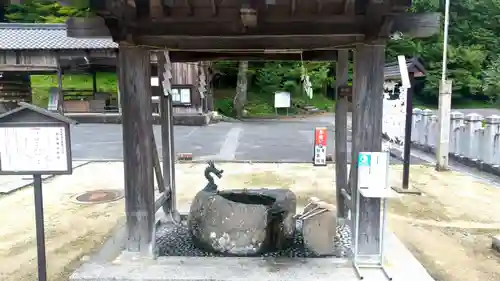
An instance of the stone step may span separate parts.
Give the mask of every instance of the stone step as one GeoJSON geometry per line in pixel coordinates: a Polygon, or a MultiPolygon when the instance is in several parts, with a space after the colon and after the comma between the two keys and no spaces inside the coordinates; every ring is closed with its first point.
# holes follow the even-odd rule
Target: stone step
{"type": "Polygon", "coordinates": [[[304,109],[309,110],[314,109],[318,109],[316,107],[309,105],[307,105],[303,107],[304,109]]]}

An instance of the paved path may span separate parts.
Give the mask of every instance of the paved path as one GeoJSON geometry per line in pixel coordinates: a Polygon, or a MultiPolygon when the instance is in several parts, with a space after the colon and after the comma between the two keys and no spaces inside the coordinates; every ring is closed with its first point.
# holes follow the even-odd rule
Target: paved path
{"type": "MultiPolygon", "coordinates": [[[[324,126],[328,128],[329,135],[327,147],[328,153],[334,155],[334,146],[332,118],[327,116],[312,119],[302,120],[272,121],[255,121],[232,123],[218,123],[203,127],[195,127],[175,126],[175,152],[180,153],[192,153],[195,159],[204,160],[210,159],[231,161],[238,160],[263,161],[310,162],[312,158],[313,131],[316,126],[324,126]]],[[[122,139],[121,126],[113,124],[82,124],[72,128],[72,139],[73,159],[78,160],[122,160],[122,139]]],[[[161,153],[160,132],[160,127],[155,125],[154,129],[156,141],[161,153]]],[[[347,147],[350,151],[350,142],[347,147]]],[[[413,159],[416,164],[418,159],[413,159]]],[[[400,162],[394,159],[394,163],[400,162]]]]}
{"type": "MultiPolygon", "coordinates": [[[[0,178],[0,196],[5,195],[3,194],[8,194],[21,188],[29,186],[33,184],[33,176],[13,175],[2,175],[0,178]]],[[[73,169],[77,168],[88,163],[88,161],[73,161],[72,164],[73,169]]],[[[52,177],[52,175],[42,175],[42,179],[46,179],[52,177]]]]}

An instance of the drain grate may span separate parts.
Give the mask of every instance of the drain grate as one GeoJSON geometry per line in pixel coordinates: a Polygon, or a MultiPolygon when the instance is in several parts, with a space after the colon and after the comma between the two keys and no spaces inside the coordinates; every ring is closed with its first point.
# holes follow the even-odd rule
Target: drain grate
{"type": "Polygon", "coordinates": [[[123,192],[118,190],[94,190],[90,191],[87,191],[73,196],[72,199],[75,203],[86,204],[95,204],[111,202],[116,201],[123,198],[123,192]]]}

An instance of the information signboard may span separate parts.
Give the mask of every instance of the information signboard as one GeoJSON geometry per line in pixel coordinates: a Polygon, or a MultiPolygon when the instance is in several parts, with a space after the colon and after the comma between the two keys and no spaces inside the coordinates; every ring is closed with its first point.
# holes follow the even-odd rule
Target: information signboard
{"type": "Polygon", "coordinates": [[[288,92],[277,92],[275,93],[274,106],[276,108],[290,108],[291,106],[291,100],[290,93],[288,92]]]}
{"type": "Polygon", "coordinates": [[[387,197],[391,191],[388,185],[388,179],[389,161],[390,157],[388,152],[361,152],[358,156],[358,188],[360,193],[365,197],[376,197],[378,198],[387,197]]]}
{"type": "Polygon", "coordinates": [[[357,160],[358,172],[357,193],[355,197],[354,210],[353,265],[360,280],[364,278],[360,270],[362,268],[380,268],[388,280],[392,280],[384,266],[384,250],[385,246],[384,241],[387,212],[387,198],[392,196],[390,189],[388,187],[389,161],[390,157],[388,152],[359,152],[357,160]],[[360,232],[360,211],[361,197],[370,198],[373,200],[380,200],[381,207],[379,215],[380,221],[378,230],[379,234],[379,240],[378,251],[368,254],[364,253],[359,250],[360,232]]]}
{"type": "Polygon", "coordinates": [[[56,126],[54,127],[6,127],[0,128],[0,171],[3,173],[26,173],[31,174],[35,172],[43,173],[48,172],[52,173],[57,172],[67,172],[69,169],[67,150],[68,151],[66,136],[66,128],[62,126],[56,126]]]}
{"type": "Polygon", "coordinates": [[[33,182],[37,249],[38,281],[47,281],[47,272],[45,246],[44,215],[43,208],[42,175],[51,175],[72,174],[72,166],[70,136],[70,125],[77,123],[63,116],[27,103],[19,103],[20,107],[0,115],[0,175],[33,175],[33,182]]]}

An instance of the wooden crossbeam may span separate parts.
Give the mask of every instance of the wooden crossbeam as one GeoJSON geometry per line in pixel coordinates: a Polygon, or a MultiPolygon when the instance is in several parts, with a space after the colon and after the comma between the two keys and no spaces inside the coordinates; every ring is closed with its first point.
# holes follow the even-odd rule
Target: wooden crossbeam
{"type": "MultiPolygon", "coordinates": [[[[368,3],[361,7],[365,16],[365,21],[364,32],[366,36],[365,40],[369,42],[378,40],[381,30],[384,25],[384,17],[388,10],[388,2],[384,2],[384,0],[368,0],[368,3]]],[[[355,7],[355,13],[357,13],[359,7],[355,7]]]]}
{"type": "Polygon", "coordinates": [[[316,13],[320,14],[319,13],[321,12],[323,4],[323,0],[316,0],[316,13]]]}
{"type": "Polygon", "coordinates": [[[123,14],[126,20],[136,20],[137,18],[137,13],[136,4],[135,0],[125,0],[122,2],[126,3],[123,5],[124,7],[123,11],[124,10],[123,14]]]}
{"type": "Polygon", "coordinates": [[[187,51],[225,52],[236,50],[250,52],[261,52],[268,49],[302,49],[306,50],[317,49],[351,48],[357,43],[362,43],[364,40],[364,35],[357,35],[351,36],[347,35],[345,36],[301,36],[284,38],[278,37],[268,37],[252,38],[241,36],[240,38],[228,37],[199,38],[191,36],[137,36],[133,38],[133,42],[138,45],[161,46],[166,48],[187,51]]]}
{"type": "Polygon", "coordinates": [[[154,19],[158,19],[162,17],[163,17],[164,13],[163,8],[164,6],[162,2],[164,1],[162,0],[149,0],[150,14],[151,18],[154,19]]]}
{"type": "Polygon", "coordinates": [[[170,52],[170,57],[173,62],[187,62],[210,61],[226,60],[233,61],[247,60],[251,61],[274,60],[272,61],[290,60],[301,61],[299,60],[310,61],[334,61],[337,57],[335,51],[329,50],[320,50],[316,51],[305,51],[301,53],[267,53],[261,52],[257,53],[241,52],[188,52],[182,51],[170,52]]]}
{"type": "Polygon", "coordinates": [[[218,14],[218,6],[216,0],[210,0],[211,2],[212,11],[212,15],[215,16],[218,14]]]}
{"type": "Polygon", "coordinates": [[[189,16],[193,16],[194,14],[194,10],[192,2],[192,0],[185,0],[185,4],[188,8],[188,14],[189,16]]]}
{"type": "Polygon", "coordinates": [[[355,6],[356,0],[344,0],[344,14],[349,15],[354,15],[355,13],[355,6]]]}
{"type": "Polygon", "coordinates": [[[391,34],[392,28],[394,24],[394,17],[392,16],[385,16],[382,21],[382,23],[379,29],[378,36],[380,38],[386,38],[391,34]]]}
{"type": "Polygon", "coordinates": [[[440,29],[440,24],[441,14],[432,12],[433,13],[408,13],[399,15],[394,17],[394,23],[391,28],[391,32],[395,32],[398,31],[403,33],[406,37],[415,38],[425,38],[434,35],[438,33],[440,29]]]}
{"type": "Polygon", "coordinates": [[[240,13],[241,23],[244,27],[244,31],[246,32],[249,28],[251,29],[257,26],[257,16],[258,18],[257,12],[257,8],[256,4],[254,0],[240,0],[241,2],[240,13]]]}
{"type": "Polygon", "coordinates": [[[222,22],[215,22],[205,21],[180,23],[164,21],[154,22],[149,22],[133,27],[133,33],[140,35],[153,36],[175,36],[179,37],[188,36],[202,36],[206,37],[211,36],[217,37],[232,36],[251,35],[262,36],[267,35],[278,36],[283,35],[290,36],[297,35],[301,36],[306,35],[330,35],[334,36],[355,35],[360,35],[364,34],[362,17],[359,21],[355,22],[347,20],[338,20],[327,22],[288,22],[284,21],[278,22],[259,22],[259,29],[251,29],[244,31],[239,30],[240,23],[222,22]]]}

